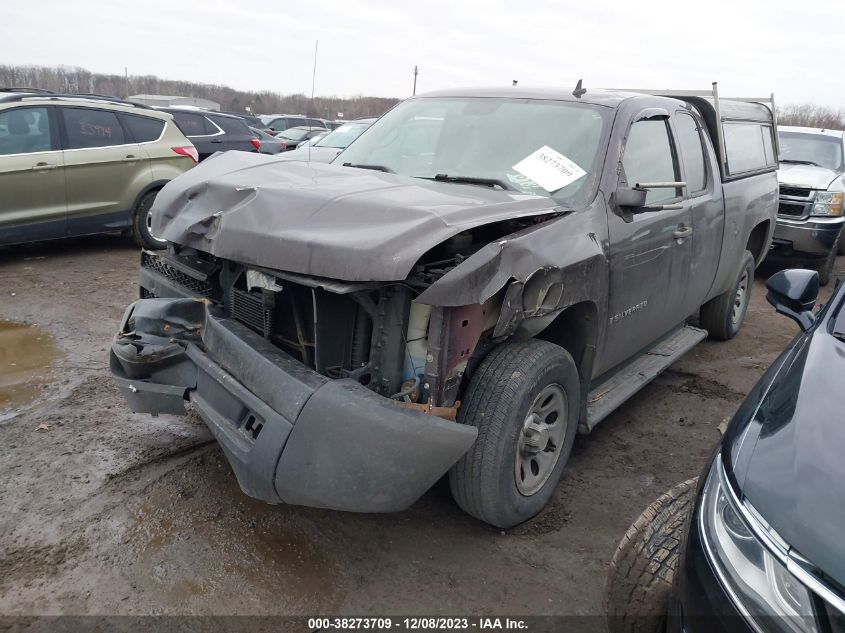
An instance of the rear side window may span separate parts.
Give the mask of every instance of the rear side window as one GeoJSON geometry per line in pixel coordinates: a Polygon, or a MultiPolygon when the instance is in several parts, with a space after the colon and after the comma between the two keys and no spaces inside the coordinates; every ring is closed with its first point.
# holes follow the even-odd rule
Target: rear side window
{"type": "Polygon", "coordinates": [[[214,123],[224,131],[229,134],[245,135],[251,137],[253,136],[245,122],[241,119],[225,117],[211,117],[214,123]]]}
{"type": "Polygon", "coordinates": [[[121,125],[115,113],[109,111],[84,108],[63,108],[61,110],[67,132],[69,149],[79,149],[121,145],[127,142],[121,125]]]}
{"type": "Polygon", "coordinates": [[[160,137],[164,128],[164,121],[152,118],[132,115],[121,115],[121,119],[129,131],[135,142],[141,143],[155,141],[160,137]]]}
{"type": "Polygon", "coordinates": [[[325,126],[326,125],[322,121],[314,119],[308,119],[307,121],[307,125],[313,127],[324,128],[325,126]]]}
{"type": "Polygon", "coordinates": [[[0,155],[22,154],[49,151],[55,148],[53,132],[46,108],[32,108],[28,107],[11,109],[0,112],[0,155]]]}
{"type": "Polygon", "coordinates": [[[703,190],[706,185],[706,177],[705,156],[699,127],[696,121],[691,115],[684,113],[679,113],[676,119],[679,143],[683,157],[687,187],[689,192],[694,193],[703,190]]]}
{"type": "MultiPolygon", "coordinates": [[[[628,184],[633,187],[638,183],[661,182],[677,182],[677,168],[666,119],[637,120],[631,127],[622,162],[628,184]]],[[[647,204],[657,203],[680,196],[676,189],[649,189],[646,199],[647,204]]]]}
{"type": "Polygon", "coordinates": [[[174,119],[177,126],[186,137],[209,135],[214,134],[218,132],[206,119],[203,115],[181,112],[172,112],[174,119]]]}
{"type": "Polygon", "coordinates": [[[726,122],[723,127],[729,175],[735,175],[740,173],[764,169],[776,165],[773,149],[771,126],[759,123],[745,122],[726,122]]]}

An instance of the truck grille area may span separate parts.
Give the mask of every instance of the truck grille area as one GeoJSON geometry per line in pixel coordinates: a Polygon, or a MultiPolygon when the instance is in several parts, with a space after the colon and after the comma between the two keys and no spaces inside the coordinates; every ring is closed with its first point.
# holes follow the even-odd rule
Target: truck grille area
{"type": "Polygon", "coordinates": [[[171,264],[163,257],[145,252],[142,255],[141,267],[151,270],[166,278],[170,282],[187,290],[192,294],[207,298],[211,297],[213,289],[212,284],[207,280],[195,278],[178,269],[171,264]]]}
{"type": "Polygon", "coordinates": [[[780,202],[778,210],[779,215],[798,218],[803,217],[807,205],[794,203],[780,202]]]}
{"type": "Polygon", "coordinates": [[[780,185],[779,191],[781,196],[809,198],[811,194],[812,190],[808,188],[803,188],[785,185],[780,185]]]}
{"type": "Polygon", "coordinates": [[[263,298],[237,288],[232,288],[230,296],[230,313],[232,317],[262,334],[265,338],[270,336],[273,330],[273,311],[272,306],[266,306],[263,298]]]}

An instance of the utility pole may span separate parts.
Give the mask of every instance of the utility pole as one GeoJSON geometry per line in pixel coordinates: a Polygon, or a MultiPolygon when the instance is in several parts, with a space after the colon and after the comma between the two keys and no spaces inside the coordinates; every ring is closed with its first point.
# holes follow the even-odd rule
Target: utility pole
{"type": "Polygon", "coordinates": [[[413,85],[413,89],[412,96],[415,95],[416,91],[417,79],[418,72],[418,68],[415,64],[413,71],[414,76],[413,85]]]}
{"type": "Polygon", "coordinates": [[[129,99],[129,86],[128,71],[128,67],[125,66],[125,98],[129,99]]]}

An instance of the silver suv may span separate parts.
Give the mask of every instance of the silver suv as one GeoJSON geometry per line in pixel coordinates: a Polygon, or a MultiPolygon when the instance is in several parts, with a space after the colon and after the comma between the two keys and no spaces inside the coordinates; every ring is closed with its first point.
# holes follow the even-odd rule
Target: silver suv
{"type": "Polygon", "coordinates": [[[170,114],[119,99],[94,95],[63,95],[44,92],[1,90],[0,95],[0,245],[6,245],[107,232],[123,231],[131,234],[139,245],[148,248],[164,248],[165,242],[154,237],[150,228],[150,209],[159,190],[168,182],[194,166],[197,161],[197,150],[175,125],[170,114]]]}

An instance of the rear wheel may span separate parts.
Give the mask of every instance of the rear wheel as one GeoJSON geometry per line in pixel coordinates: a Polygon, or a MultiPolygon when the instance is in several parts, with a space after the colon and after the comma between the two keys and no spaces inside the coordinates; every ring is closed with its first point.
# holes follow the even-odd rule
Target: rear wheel
{"type": "Polygon", "coordinates": [[[490,352],[469,381],[457,421],[478,427],[478,439],[449,473],[451,491],[457,503],[469,514],[496,527],[509,528],[527,520],[540,512],[552,495],[571,451],[577,427],[580,398],[578,371],[572,358],[566,350],[546,341],[533,340],[506,343],[490,352]]]}
{"type": "Polygon", "coordinates": [[[608,629],[611,633],[663,633],[666,628],[666,618],[673,580],[677,567],[686,522],[694,502],[697,477],[675,486],[649,506],[630,527],[615,551],[608,574],[605,599],[608,629]]]}
{"type": "Polygon", "coordinates": [[[741,328],[750,301],[754,277],[754,266],[755,262],[751,252],[745,250],[735,283],[731,289],[709,301],[701,307],[700,316],[700,325],[706,329],[712,338],[728,340],[734,337],[741,328]]]}
{"type": "Polygon", "coordinates": [[[158,191],[152,191],[143,195],[136,206],[133,215],[133,221],[132,234],[134,240],[140,247],[155,250],[164,249],[166,246],[166,241],[158,238],[153,235],[151,228],[152,220],[151,209],[154,201],[157,195],[158,191]]]}

